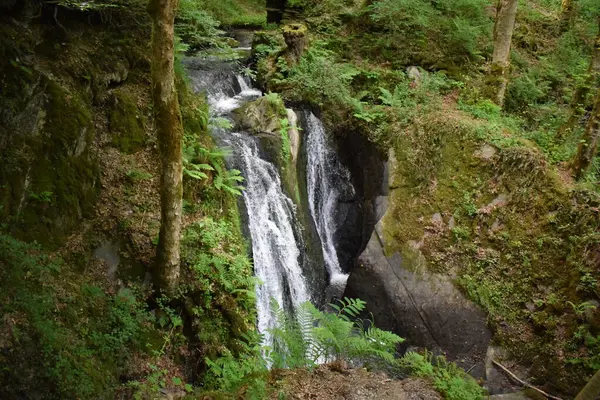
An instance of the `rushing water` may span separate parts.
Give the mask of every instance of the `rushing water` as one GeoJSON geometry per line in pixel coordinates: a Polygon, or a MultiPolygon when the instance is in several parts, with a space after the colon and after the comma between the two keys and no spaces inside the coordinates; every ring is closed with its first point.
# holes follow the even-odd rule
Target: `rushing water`
{"type": "MultiPolygon", "coordinates": [[[[258,328],[265,337],[265,345],[272,345],[272,340],[268,330],[276,326],[276,317],[270,308],[273,299],[289,313],[293,313],[296,307],[304,302],[322,298],[324,285],[309,285],[306,273],[311,274],[311,268],[326,268],[329,275],[329,284],[338,288],[336,292],[341,293],[347,279],[340,266],[335,247],[335,210],[341,191],[350,189],[348,171],[342,166],[333,150],[329,147],[323,125],[311,112],[306,119],[307,182],[308,202],[320,243],[315,243],[317,248],[321,247],[325,265],[307,254],[296,206],[283,190],[277,168],[262,156],[260,139],[245,132],[235,132],[230,129],[213,127],[212,133],[219,145],[228,147],[233,151],[228,160],[229,165],[240,170],[245,178],[243,196],[247,217],[255,274],[262,283],[256,287],[257,302],[258,328]]],[[[236,73],[233,64],[216,60],[191,59],[186,62],[193,89],[207,92],[211,118],[225,118],[231,120],[231,112],[245,103],[263,95],[260,91],[252,87],[247,79],[236,73]]]]}
{"type": "MultiPolygon", "coordinates": [[[[271,303],[273,299],[290,313],[302,303],[311,300],[311,295],[301,266],[303,246],[298,229],[300,225],[296,213],[294,204],[289,197],[284,194],[278,172],[275,166],[261,157],[259,138],[244,132],[234,132],[220,128],[213,128],[213,134],[221,144],[230,147],[233,153],[229,163],[240,170],[245,179],[243,197],[248,219],[248,230],[250,234],[255,275],[262,283],[256,287],[257,301],[258,330],[265,335],[265,344],[270,345],[272,341],[268,330],[276,326],[276,317],[271,308],[271,303]]],[[[229,118],[231,111],[261,95],[260,91],[251,87],[245,78],[223,68],[217,69],[193,69],[190,74],[194,88],[198,91],[204,89],[207,93],[211,117],[229,118]]]]}
{"type": "Polygon", "coordinates": [[[300,263],[300,249],[294,234],[294,226],[298,223],[292,201],[283,193],[277,170],[272,164],[260,158],[256,141],[243,134],[234,134],[236,144],[242,162],[246,185],[244,196],[248,214],[256,276],[265,284],[257,286],[258,330],[265,334],[267,343],[271,342],[266,329],[275,327],[275,316],[270,308],[271,299],[275,299],[280,305],[291,311],[304,302],[311,300],[300,263]]]}
{"type": "Polygon", "coordinates": [[[330,278],[330,283],[337,295],[342,293],[348,277],[343,271],[340,265],[336,249],[335,232],[337,225],[335,220],[336,210],[342,192],[354,191],[350,181],[349,171],[342,165],[333,149],[329,145],[323,124],[311,111],[305,119],[306,131],[308,135],[307,144],[307,184],[310,212],[315,223],[322,246],[324,259],[330,278]]]}

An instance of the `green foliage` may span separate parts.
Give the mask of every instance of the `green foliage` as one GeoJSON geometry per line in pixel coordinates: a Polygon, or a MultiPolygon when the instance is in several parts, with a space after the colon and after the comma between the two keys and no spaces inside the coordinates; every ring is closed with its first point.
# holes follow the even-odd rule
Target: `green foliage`
{"type": "Polygon", "coordinates": [[[463,61],[468,58],[473,59],[477,58],[483,50],[483,44],[491,32],[492,22],[485,10],[491,3],[487,0],[444,0],[440,1],[420,0],[379,0],[369,6],[372,21],[385,32],[379,40],[383,43],[394,46],[404,43],[415,51],[425,51],[430,48],[433,41],[444,45],[435,49],[448,59],[463,61]]]}
{"type": "Polygon", "coordinates": [[[148,172],[141,169],[134,168],[127,171],[126,174],[127,178],[132,182],[148,180],[152,178],[152,174],[148,173],[148,172]]]}
{"type": "Polygon", "coordinates": [[[276,368],[311,368],[317,365],[317,361],[343,359],[352,360],[364,364],[381,365],[387,363],[394,363],[395,345],[404,340],[393,333],[380,330],[371,325],[365,329],[363,322],[357,318],[366,305],[362,300],[345,298],[337,304],[331,304],[334,313],[326,313],[317,309],[309,302],[303,303],[296,311],[296,318],[292,318],[274,302],[272,308],[278,320],[278,326],[268,332],[273,336],[274,348],[261,347],[258,345],[259,337],[247,338],[250,344],[246,344],[244,355],[237,359],[229,355],[213,361],[207,360],[214,384],[218,389],[231,393],[237,393],[244,387],[251,393],[250,398],[264,398],[265,386],[264,382],[269,366],[276,368]]]}
{"type": "Polygon", "coordinates": [[[282,76],[278,83],[291,89],[283,93],[289,100],[304,100],[319,106],[327,105],[333,107],[348,107],[351,97],[349,90],[349,84],[354,73],[332,61],[332,53],[316,44],[303,55],[298,64],[288,71],[286,66],[282,67],[284,73],[288,73],[287,77],[282,76]]]}
{"type": "Polygon", "coordinates": [[[433,357],[429,352],[423,355],[413,352],[409,352],[398,362],[402,367],[407,368],[415,375],[432,379],[435,388],[443,394],[446,399],[451,400],[475,400],[485,398],[486,394],[485,390],[479,386],[475,380],[454,364],[446,361],[444,357],[433,357]]]}
{"type": "Polygon", "coordinates": [[[288,165],[286,164],[289,163],[291,157],[290,142],[288,131],[291,127],[287,118],[285,118],[280,120],[281,130],[280,128],[281,146],[281,155],[283,159],[284,165],[288,165]]]}
{"type": "Polygon", "coordinates": [[[241,175],[241,171],[234,169],[228,170],[223,168],[219,165],[214,165],[217,172],[213,184],[217,190],[226,192],[236,196],[240,196],[245,188],[239,184],[245,180],[241,175]]]}
{"type": "Polygon", "coordinates": [[[228,214],[224,216],[219,212],[219,207],[223,207],[222,203],[210,203],[205,200],[203,208],[215,217],[208,216],[188,226],[184,232],[182,243],[182,257],[189,267],[190,279],[188,283],[184,284],[182,290],[197,293],[194,297],[192,311],[194,318],[194,323],[203,354],[213,357],[226,351],[235,352],[241,343],[237,339],[240,335],[253,329],[255,310],[254,290],[256,282],[252,272],[252,265],[248,257],[245,243],[240,231],[237,208],[232,208],[228,214]]]}
{"type": "Polygon", "coordinates": [[[224,26],[235,26],[239,27],[243,26],[258,27],[262,27],[266,22],[266,10],[264,0],[205,0],[199,3],[203,11],[207,13],[215,19],[219,21],[224,26]]]}
{"type": "Polygon", "coordinates": [[[228,354],[213,361],[209,359],[205,360],[209,370],[209,376],[207,380],[209,385],[221,391],[232,394],[239,394],[242,389],[244,390],[244,398],[252,400],[260,400],[266,398],[267,389],[266,384],[268,377],[268,370],[259,341],[261,339],[256,335],[249,335],[243,343],[243,355],[237,358],[230,354],[228,354]]]}
{"type": "Polygon", "coordinates": [[[210,47],[221,47],[226,45],[225,41],[222,37],[223,32],[218,29],[220,23],[205,10],[201,9],[201,3],[193,0],[180,0],[175,25],[175,33],[192,49],[198,49],[210,47]]]}
{"type": "Polygon", "coordinates": [[[15,322],[3,338],[12,351],[0,355],[0,361],[4,367],[0,372],[3,382],[11,382],[0,393],[16,394],[22,391],[30,392],[41,385],[52,396],[63,398],[75,397],[79,398],[108,397],[133,353],[141,349],[152,318],[134,291],[124,288],[114,295],[107,294],[103,289],[87,281],[60,260],[43,252],[39,246],[24,243],[2,233],[0,237],[0,298],[5,316],[12,316],[15,322]]]}

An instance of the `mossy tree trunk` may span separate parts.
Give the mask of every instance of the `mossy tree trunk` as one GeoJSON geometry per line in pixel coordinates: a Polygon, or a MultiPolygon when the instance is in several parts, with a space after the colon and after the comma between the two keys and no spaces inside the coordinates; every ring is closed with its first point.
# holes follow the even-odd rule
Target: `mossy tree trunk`
{"type": "Polygon", "coordinates": [[[589,93],[592,88],[597,86],[598,79],[600,78],[600,17],[598,21],[599,29],[595,41],[589,68],[585,79],[582,84],[577,87],[573,96],[570,107],[570,112],[568,120],[562,125],[557,134],[557,138],[561,141],[566,137],[570,135],[580,119],[584,111],[589,93]]]}
{"type": "Polygon", "coordinates": [[[560,23],[560,31],[563,33],[569,30],[571,26],[573,20],[574,14],[574,8],[575,0],[562,0],[561,6],[560,23]]]}
{"type": "Polygon", "coordinates": [[[600,371],[597,371],[594,375],[582,390],[577,396],[574,400],[595,400],[600,393],[600,371]]]}
{"type": "Polygon", "coordinates": [[[308,34],[306,25],[294,23],[286,25],[282,28],[284,39],[287,46],[285,51],[285,55],[289,65],[293,65],[297,63],[306,50],[308,43],[308,34]]]}
{"type": "Polygon", "coordinates": [[[597,152],[598,146],[598,142],[600,138],[600,90],[598,90],[593,110],[587,125],[583,136],[578,147],[577,153],[573,162],[573,174],[577,180],[581,179],[585,174],[589,168],[597,152]]]}
{"type": "Polygon", "coordinates": [[[182,206],[182,148],[183,130],[174,77],[174,21],[178,0],[149,0],[148,11],[152,19],[152,91],[155,119],[161,163],[160,193],[161,201],[161,224],[154,276],[157,287],[160,291],[169,295],[174,293],[178,283],[180,268],[180,241],[182,206]]]}
{"type": "Polygon", "coordinates": [[[503,106],[506,89],[508,84],[508,78],[510,67],[510,51],[516,16],[517,12],[518,0],[498,0],[497,4],[496,17],[493,36],[494,48],[491,68],[486,83],[486,92],[489,98],[497,104],[503,106]]]}

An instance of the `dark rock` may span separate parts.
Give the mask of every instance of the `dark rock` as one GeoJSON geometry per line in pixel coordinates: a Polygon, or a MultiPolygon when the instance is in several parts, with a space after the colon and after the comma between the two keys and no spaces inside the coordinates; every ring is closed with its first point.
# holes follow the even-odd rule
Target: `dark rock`
{"type": "Polygon", "coordinates": [[[336,217],[337,230],[335,235],[339,261],[343,270],[350,271],[356,260],[366,246],[376,223],[386,211],[388,190],[387,181],[387,166],[385,155],[372,143],[359,133],[350,132],[344,135],[335,135],[335,146],[341,162],[349,170],[354,191],[341,197],[336,217]]]}
{"type": "Polygon", "coordinates": [[[448,358],[478,377],[484,376],[485,355],[492,335],[487,327],[485,314],[464,297],[455,287],[450,277],[431,273],[425,270],[411,271],[405,266],[402,258],[397,252],[388,258],[384,253],[382,237],[375,229],[366,248],[359,258],[356,266],[350,276],[345,295],[349,297],[357,297],[366,301],[368,311],[373,314],[376,325],[380,328],[393,331],[407,339],[407,345],[425,347],[434,352],[445,354],[448,358]]]}

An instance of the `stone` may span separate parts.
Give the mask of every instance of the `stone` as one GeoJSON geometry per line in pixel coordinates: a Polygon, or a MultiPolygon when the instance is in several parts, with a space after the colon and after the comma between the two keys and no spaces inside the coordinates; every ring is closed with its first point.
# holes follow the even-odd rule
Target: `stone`
{"type": "Polygon", "coordinates": [[[451,230],[456,226],[455,218],[456,217],[452,216],[449,221],[448,224],[448,229],[451,230]]]}
{"type": "Polygon", "coordinates": [[[483,376],[485,372],[484,364],[485,356],[492,335],[487,326],[487,319],[484,313],[466,298],[454,285],[451,278],[440,274],[431,273],[422,268],[415,271],[408,268],[400,255],[396,253],[388,257],[384,252],[382,239],[376,229],[371,236],[366,248],[358,259],[357,267],[352,270],[344,296],[361,298],[367,302],[367,311],[373,314],[376,325],[380,328],[392,331],[407,339],[406,343],[412,346],[425,347],[438,354],[445,354],[450,359],[465,369],[470,369],[472,374],[479,377],[483,376]]]}
{"type": "Polygon", "coordinates": [[[489,161],[496,156],[497,152],[496,148],[488,144],[483,144],[474,154],[475,157],[485,161],[489,161]]]}
{"type": "Polygon", "coordinates": [[[516,392],[512,393],[500,394],[489,396],[489,400],[530,400],[531,398],[521,392],[516,392]]]}
{"type": "Polygon", "coordinates": [[[106,240],[102,242],[98,248],[94,252],[94,256],[99,259],[105,262],[107,266],[107,275],[113,282],[116,278],[116,274],[120,263],[119,248],[118,243],[106,240]]]}
{"type": "Polygon", "coordinates": [[[510,366],[511,371],[520,377],[524,376],[523,369],[519,366],[510,361],[508,352],[503,348],[498,346],[490,345],[486,351],[485,362],[485,387],[491,395],[498,394],[511,393],[518,390],[522,387],[492,362],[494,360],[501,363],[508,368],[510,366]]]}
{"type": "Polygon", "coordinates": [[[442,217],[440,213],[435,213],[431,218],[431,223],[435,225],[444,224],[443,218],[442,217]]]}
{"type": "Polygon", "coordinates": [[[254,101],[248,103],[234,111],[234,117],[237,127],[242,130],[247,131],[253,134],[264,134],[274,136],[278,136],[281,128],[281,119],[287,118],[288,114],[281,98],[270,96],[263,96],[254,101]]]}
{"type": "Polygon", "coordinates": [[[407,77],[411,80],[412,86],[419,86],[421,83],[422,79],[422,75],[418,67],[414,66],[409,66],[406,70],[407,77]]]}
{"type": "Polygon", "coordinates": [[[503,193],[501,193],[487,205],[483,207],[478,210],[478,214],[489,214],[493,211],[499,208],[504,207],[508,204],[509,199],[507,194],[503,193]]]}
{"type": "Polygon", "coordinates": [[[288,122],[290,127],[287,131],[290,143],[290,152],[292,160],[292,163],[296,163],[299,154],[300,148],[300,134],[298,128],[298,118],[295,112],[291,109],[286,109],[288,122]]]}

